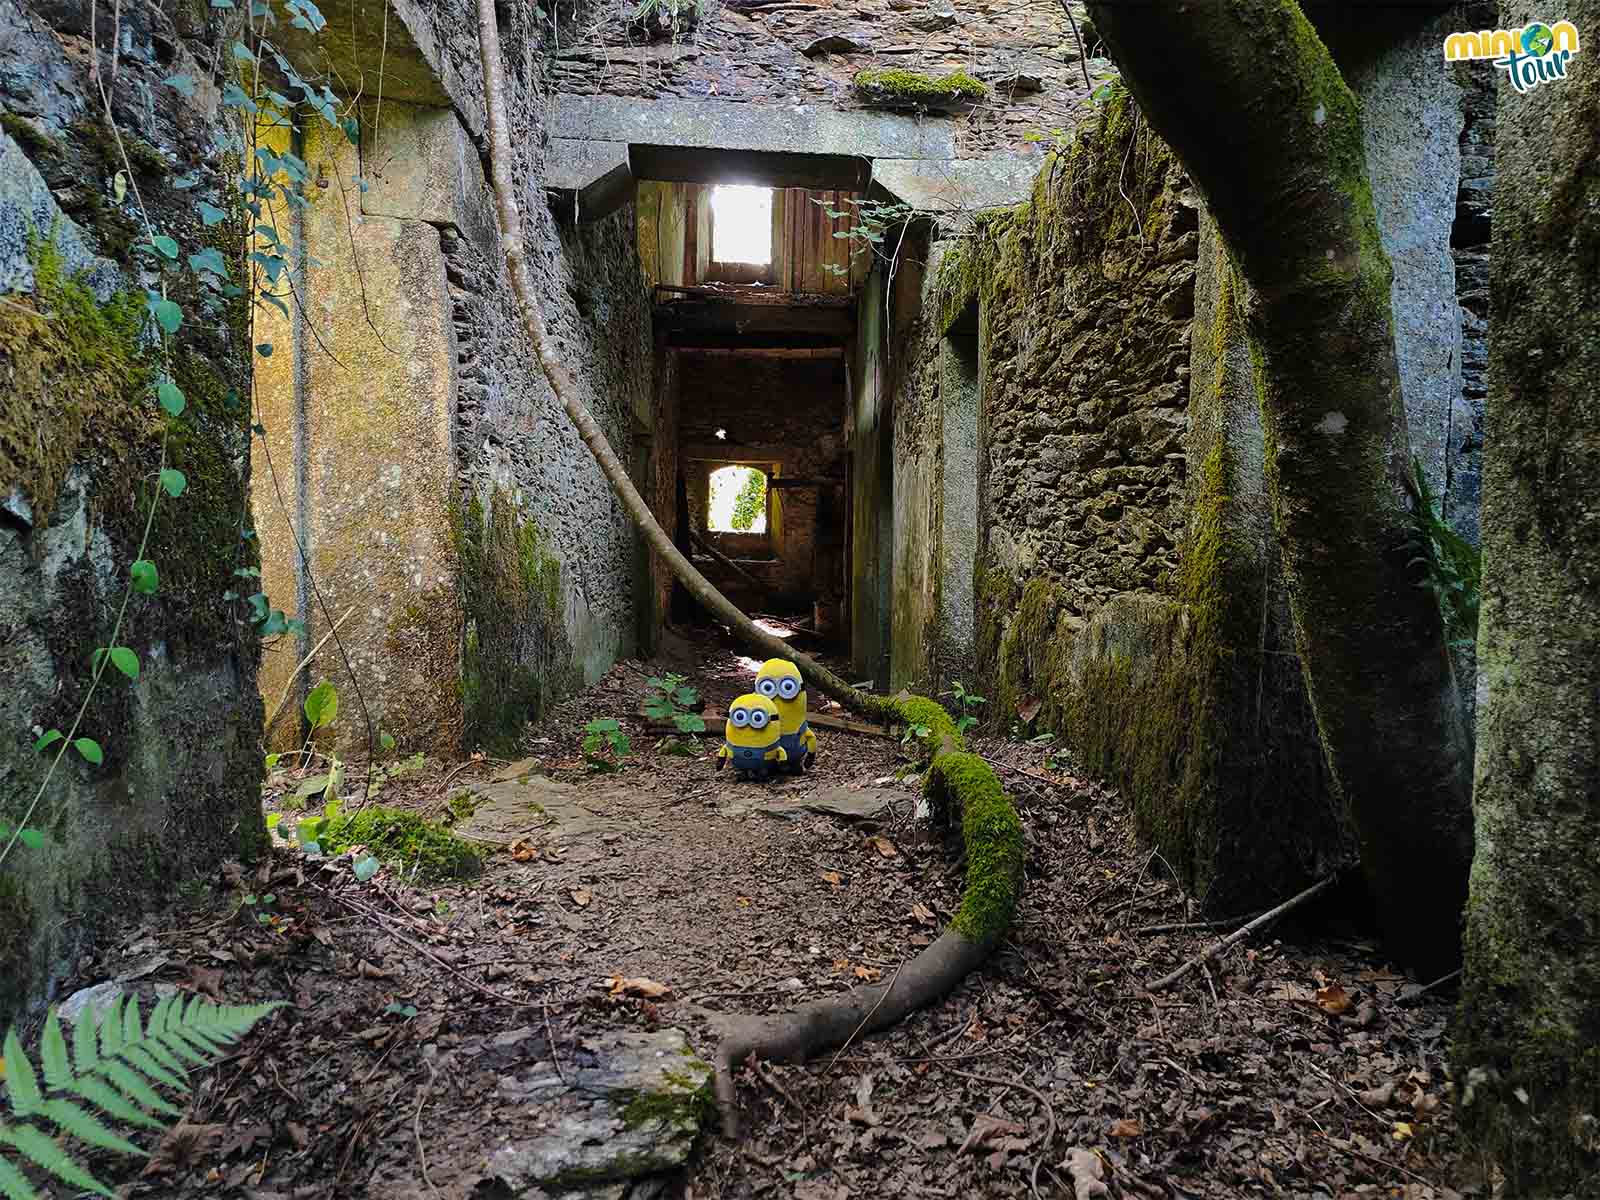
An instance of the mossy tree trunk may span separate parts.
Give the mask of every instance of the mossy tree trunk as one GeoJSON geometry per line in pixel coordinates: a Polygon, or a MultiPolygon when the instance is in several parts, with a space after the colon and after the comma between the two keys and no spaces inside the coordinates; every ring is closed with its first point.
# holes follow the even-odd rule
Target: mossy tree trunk
{"type": "Polygon", "coordinates": [[[1418,584],[1404,482],[1410,462],[1390,309],[1391,268],[1381,245],[1367,177],[1358,102],[1295,0],[1124,3],[1090,0],[1089,10],[1151,126],[1170,144],[1205,197],[1248,292],[1244,307],[1266,432],[1268,486],[1285,564],[1298,648],[1329,768],[1351,811],[1391,953],[1423,974],[1447,972],[1460,960],[1459,928],[1472,849],[1468,762],[1470,753],[1435,602],[1418,584]]]}
{"type": "MultiPolygon", "coordinates": [[[[1521,95],[1501,82],[1491,265],[1493,315],[1483,492],[1485,573],[1478,659],[1486,687],[1479,713],[1475,800],[1478,841],[1467,920],[1465,988],[1455,1043],[1460,1121],[1507,1174],[1507,1196],[1592,1195],[1600,1172],[1600,864],[1593,847],[1600,820],[1600,506],[1600,125],[1600,76],[1580,57],[1566,78],[1521,95]]],[[[1600,0],[1575,0],[1558,13],[1583,31],[1600,30],[1600,0]]],[[[1501,6],[1500,27],[1517,29],[1546,16],[1525,0],[1501,6]]]]}

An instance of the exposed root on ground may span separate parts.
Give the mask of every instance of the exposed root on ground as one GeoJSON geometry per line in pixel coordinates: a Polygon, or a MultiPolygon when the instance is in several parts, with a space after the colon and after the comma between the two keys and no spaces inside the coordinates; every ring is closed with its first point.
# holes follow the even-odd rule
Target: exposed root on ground
{"type": "Polygon", "coordinates": [[[950,719],[934,702],[915,697],[898,702],[902,719],[912,719],[904,710],[910,705],[920,725],[937,719],[919,705],[935,708],[944,721],[933,725],[926,741],[938,736],[941,745],[927,769],[923,790],[935,815],[959,814],[968,866],[960,910],[941,936],[895,972],[887,984],[866,986],[813,1002],[786,1013],[734,1020],[724,1029],[715,1064],[714,1088],[725,1134],[733,1139],[739,1132],[734,1072],[749,1058],[799,1062],[819,1052],[892,1026],[910,1013],[942,999],[985,960],[1010,926],[1020,891],[1024,858],[1020,819],[989,766],[980,756],[963,751],[950,719]]]}

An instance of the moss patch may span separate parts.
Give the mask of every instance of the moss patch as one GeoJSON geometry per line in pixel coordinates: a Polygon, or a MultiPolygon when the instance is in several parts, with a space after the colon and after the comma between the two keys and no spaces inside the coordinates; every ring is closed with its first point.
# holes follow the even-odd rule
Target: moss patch
{"type": "Polygon", "coordinates": [[[364,845],[378,858],[399,863],[407,871],[415,870],[419,877],[430,879],[468,878],[481,872],[481,861],[473,847],[444,828],[429,822],[414,812],[380,806],[371,806],[353,814],[339,817],[322,831],[322,845],[331,853],[340,853],[354,846],[364,845]]]}
{"type": "Polygon", "coordinates": [[[521,517],[510,497],[496,487],[486,506],[477,498],[455,511],[453,523],[465,624],[461,684],[465,743],[502,754],[513,752],[526,725],[577,682],[565,629],[565,609],[560,562],[547,550],[537,525],[521,517]]]}
{"type": "Polygon", "coordinates": [[[976,943],[991,943],[1003,935],[1013,919],[1022,883],[1024,851],[1020,819],[990,766],[980,756],[962,751],[938,755],[925,774],[924,792],[935,811],[948,811],[949,804],[959,805],[963,840],[968,859],[961,905],[951,927],[976,943]]]}
{"type": "Polygon", "coordinates": [[[39,237],[29,252],[35,271],[35,294],[10,297],[0,313],[0,479],[22,490],[32,507],[36,526],[46,524],[69,468],[93,445],[121,460],[130,444],[152,438],[160,427],[146,398],[156,375],[148,354],[138,345],[144,305],[126,293],[101,306],[85,284],[67,274],[58,250],[49,238],[39,237]]]}
{"type": "Polygon", "coordinates": [[[982,99],[989,94],[988,86],[965,71],[957,71],[941,76],[901,69],[869,69],[858,72],[853,79],[853,85],[858,95],[870,100],[908,104],[946,104],[982,99]]]}

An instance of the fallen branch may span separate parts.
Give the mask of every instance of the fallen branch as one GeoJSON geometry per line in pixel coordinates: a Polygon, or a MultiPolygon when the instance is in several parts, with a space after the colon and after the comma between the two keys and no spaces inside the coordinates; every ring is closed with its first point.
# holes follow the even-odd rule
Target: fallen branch
{"type": "Polygon", "coordinates": [[[764,595],[772,589],[759,579],[721,551],[704,536],[690,523],[688,530],[691,540],[721,565],[739,575],[764,595]]]}
{"type": "Polygon", "coordinates": [[[1409,1007],[1419,1003],[1424,996],[1438,988],[1460,977],[1464,971],[1459,968],[1429,983],[1405,992],[1399,996],[1395,1003],[1397,1007],[1409,1007]]]}
{"type": "Polygon", "coordinates": [[[1335,876],[1328,876],[1287,901],[1261,915],[1219,941],[1169,974],[1148,985],[1148,990],[1153,992],[1163,990],[1199,966],[1213,959],[1263,926],[1269,923],[1323,891],[1334,881],[1335,876]]]}

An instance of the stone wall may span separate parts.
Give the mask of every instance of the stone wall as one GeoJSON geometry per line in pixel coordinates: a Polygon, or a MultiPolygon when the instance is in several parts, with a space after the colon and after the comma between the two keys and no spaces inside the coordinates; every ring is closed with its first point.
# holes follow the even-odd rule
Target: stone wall
{"type": "Polygon", "coordinates": [[[100,9],[101,50],[90,45],[88,7],[71,1],[36,7],[0,0],[0,823],[26,823],[43,834],[42,845],[0,843],[0,1022],[53,997],[77,960],[144,906],[227,857],[254,855],[264,836],[259,808],[261,703],[255,687],[261,643],[227,593],[258,560],[247,529],[249,349],[244,304],[172,267],[165,284],[187,315],[164,363],[142,289],[161,284],[156,255],[131,251],[146,234],[135,199],[142,199],[156,234],[173,238],[184,256],[211,247],[232,264],[242,260],[243,227],[236,215],[208,228],[198,217],[199,201],[238,213],[223,148],[226,123],[208,76],[224,17],[216,10],[143,6],[124,9],[115,81],[111,81],[111,6],[100,9]],[[139,656],[136,682],[108,667],[76,730],[104,752],[97,765],[71,750],[51,772],[52,753],[33,749],[43,730],[68,730],[88,697],[92,651],[111,642],[162,462],[183,472],[188,486],[176,500],[162,493],[143,556],[158,567],[159,588],[132,597],[114,641],[139,656]],[[129,159],[123,162],[88,74],[98,60],[129,159]],[[154,387],[167,370],[187,398],[184,413],[170,418],[157,407],[154,387]],[[198,81],[192,97],[160,81],[182,73],[198,81]]]}
{"type": "MultiPolygon", "coordinates": [[[[403,747],[509,750],[527,721],[634,649],[641,629],[634,598],[647,590],[638,542],[619,502],[552,393],[530,349],[510,285],[484,170],[481,80],[471,6],[421,6],[393,0],[390,32],[364,9],[328,9],[329,24],[354,31],[336,47],[336,80],[359,79],[381,53],[398,62],[400,98],[362,103],[359,145],[307,142],[304,152],[321,182],[302,218],[308,254],[306,304],[278,321],[296,354],[263,369],[261,392],[273,460],[290,481],[281,491],[257,487],[268,593],[305,620],[304,651],[348,620],[291,685],[292,660],[271,664],[263,689],[296,695],[326,676],[403,747]]],[[[649,454],[634,464],[634,433],[654,427],[654,351],[631,209],[576,227],[551,213],[536,185],[543,151],[543,49],[533,8],[514,4],[503,13],[509,108],[530,271],[554,346],[616,452],[645,483],[649,454]]],[[[365,721],[332,732],[345,745],[366,743],[365,721]]],[[[291,719],[272,733],[283,744],[300,736],[291,719]]]]}
{"type": "MultiPolygon", "coordinates": [[[[996,724],[1057,732],[1088,768],[1122,787],[1142,832],[1209,908],[1236,911],[1263,904],[1354,858],[1352,831],[1330,787],[1301,673],[1266,489],[1262,432],[1239,291],[1220,238],[1176,163],[1119,93],[1042,170],[1031,203],[938,232],[912,333],[896,343],[893,681],[941,687],[965,669],[958,625],[945,617],[962,570],[975,572],[976,639],[970,654],[996,724]],[[962,557],[965,473],[953,465],[970,426],[963,401],[976,340],[978,552],[962,557]]],[[[1396,339],[1412,445],[1457,529],[1475,531],[1477,459],[1481,448],[1482,279],[1493,106],[1435,59],[1444,18],[1409,13],[1378,33],[1356,22],[1334,50],[1366,104],[1368,154],[1380,224],[1395,270],[1396,339]]]]}
{"type": "MultiPolygon", "coordinates": [[[[961,69],[991,85],[989,97],[959,118],[963,154],[1000,150],[1039,154],[1029,135],[1070,126],[1084,92],[1078,46],[1057,3],[1014,4],[998,0],[966,0],[962,4],[916,0],[868,0],[845,7],[827,3],[776,3],[771,0],[710,0],[697,6],[699,24],[674,38],[630,28],[626,18],[632,7],[594,1],[562,9],[560,40],[551,46],[553,85],[562,93],[647,97],[712,98],[756,103],[858,105],[850,80],[865,68],[942,75],[961,69]]],[[[1090,58],[1090,73],[1098,78],[1110,70],[1107,60],[1090,58]]],[[[1088,50],[1095,54],[1099,47],[1090,35],[1088,50]]],[[[1082,5],[1074,5],[1082,27],[1082,5]]]]}
{"type": "MultiPolygon", "coordinates": [[[[769,535],[716,534],[717,546],[767,587],[768,596],[751,598],[761,608],[772,598],[807,603],[812,597],[842,593],[842,563],[827,552],[842,540],[844,458],[845,366],[839,352],[793,351],[753,356],[719,352],[679,350],[678,419],[681,458],[691,519],[704,533],[709,491],[709,470],[730,463],[750,464],[782,477],[841,480],[839,488],[792,487],[770,490],[769,535]],[[834,514],[827,529],[818,529],[819,510],[834,514]],[[818,577],[819,561],[834,563],[829,578],[818,577]]],[[[749,584],[712,560],[697,563],[712,582],[740,596],[750,591],[749,584]]]]}

